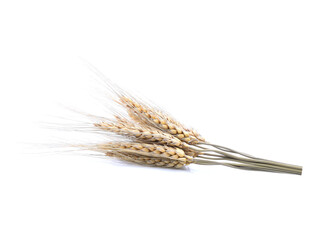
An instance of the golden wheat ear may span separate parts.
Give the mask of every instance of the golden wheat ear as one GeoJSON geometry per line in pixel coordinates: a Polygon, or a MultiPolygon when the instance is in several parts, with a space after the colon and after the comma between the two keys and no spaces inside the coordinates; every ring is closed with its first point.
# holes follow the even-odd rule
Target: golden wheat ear
{"type": "Polygon", "coordinates": [[[135,124],[125,119],[118,118],[117,121],[102,121],[93,125],[98,128],[107,132],[112,132],[119,135],[127,137],[135,141],[149,143],[155,143],[162,144],[170,146],[179,147],[184,147],[184,143],[179,139],[169,134],[156,129],[151,128],[146,126],[135,124]]]}
{"type": "Polygon", "coordinates": [[[101,79],[108,92],[110,103],[114,106],[108,106],[108,109],[113,109],[112,114],[115,118],[97,118],[93,117],[91,127],[104,134],[113,140],[111,133],[119,137],[121,141],[109,141],[98,144],[77,146],[81,148],[102,153],[106,156],[115,157],[127,161],[156,166],[162,166],[179,168],[190,164],[213,165],[221,165],[245,170],[264,171],[302,175],[302,167],[255,157],[235,150],[208,142],[198,133],[194,130],[186,127],[167,113],[156,106],[148,103],[130,94],[114,84],[103,76],[97,69],[93,69],[101,79]]]}
{"type": "Polygon", "coordinates": [[[139,155],[135,154],[124,153],[113,151],[115,152],[108,152],[107,151],[106,156],[113,157],[126,161],[143,165],[148,165],[157,167],[176,168],[182,168],[187,165],[187,164],[181,161],[169,159],[167,159],[159,157],[152,157],[139,155]]]}
{"type": "Polygon", "coordinates": [[[119,103],[126,108],[129,115],[132,119],[142,125],[146,125],[160,130],[168,133],[174,136],[184,142],[193,145],[199,143],[204,142],[204,139],[198,134],[194,131],[190,130],[175,120],[169,115],[146,104],[137,100],[134,97],[122,96],[119,99],[119,103]],[[199,139],[196,137],[198,135],[199,139]]]}
{"type": "Polygon", "coordinates": [[[121,159],[129,160],[130,156],[133,159],[137,159],[143,163],[147,161],[147,159],[154,160],[158,160],[165,163],[179,163],[183,166],[191,164],[193,161],[193,157],[185,153],[182,149],[158,144],[151,144],[132,142],[110,142],[106,143],[90,145],[78,145],[77,147],[87,150],[90,150],[103,153],[108,156],[118,157],[122,155],[121,159]]]}

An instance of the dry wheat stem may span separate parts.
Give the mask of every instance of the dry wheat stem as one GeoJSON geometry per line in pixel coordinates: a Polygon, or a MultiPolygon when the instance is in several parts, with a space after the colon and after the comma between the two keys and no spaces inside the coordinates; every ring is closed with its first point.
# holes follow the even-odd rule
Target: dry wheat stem
{"type": "MultiPolygon", "coordinates": [[[[219,153],[220,154],[226,157],[236,161],[238,160],[247,162],[252,163],[259,163],[268,164],[273,166],[277,166],[295,169],[299,170],[302,168],[299,166],[294,165],[278,162],[274,161],[260,158],[252,157],[254,156],[249,157],[245,157],[244,158],[245,154],[239,154],[243,156],[241,158],[240,156],[225,152],[226,151],[215,150],[211,149],[213,150],[201,150],[199,151],[203,153],[201,154],[208,156],[212,156],[217,157],[219,153]],[[206,152],[215,152],[218,154],[211,154],[206,152]]],[[[246,155],[249,156],[251,155],[246,155]]]]}
{"type": "Polygon", "coordinates": [[[221,150],[225,152],[233,153],[241,155],[246,157],[253,158],[254,158],[253,156],[248,154],[244,153],[234,150],[233,149],[218,145],[213,144],[206,142],[202,142],[204,143],[200,143],[199,142],[198,147],[205,149],[207,149],[201,146],[204,145],[211,146],[219,150],[221,150]]]}
{"type": "MultiPolygon", "coordinates": [[[[205,157],[201,155],[202,156],[198,156],[198,159],[205,160],[203,159],[211,160],[215,162],[227,161],[232,162],[236,162],[246,164],[244,165],[260,168],[264,168],[282,172],[284,171],[289,172],[296,174],[301,174],[301,169],[294,165],[283,166],[279,165],[275,165],[261,161],[261,162],[249,160],[243,160],[228,158],[223,157],[221,158],[216,157],[218,158],[205,157]]],[[[198,161],[199,160],[195,160],[197,164],[198,161]]]]}
{"type": "Polygon", "coordinates": [[[210,161],[202,159],[197,159],[194,161],[196,161],[195,163],[202,165],[222,165],[224,166],[236,168],[244,170],[261,171],[271,172],[282,173],[296,174],[299,175],[300,173],[301,172],[289,170],[281,170],[273,168],[262,166],[255,166],[250,164],[238,163],[231,163],[214,161],[210,161]]]}
{"type": "MultiPolygon", "coordinates": [[[[294,172],[296,174],[301,174],[302,170],[302,167],[294,165],[268,160],[260,158],[250,157],[245,157],[246,154],[239,154],[243,156],[241,157],[230,153],[231,151],[227,152],[218,150],[210,149],[203,150],[205,149],[199,151],[201,152],[199,156],[199,157],[203,158],[207,158],[209,155],[208,159],[219,160],[228,160],[232,161],[245,163],[250,164],[255,167],[257,166],[261,166],[266,165],[264,166],[268,167],[281,170],[290,171],[294,172]],[[211,154],[206,152],[214,152],[217,154],[211,154]]],[[[233,152],[236,153],[236,151],[233,152]]]]}

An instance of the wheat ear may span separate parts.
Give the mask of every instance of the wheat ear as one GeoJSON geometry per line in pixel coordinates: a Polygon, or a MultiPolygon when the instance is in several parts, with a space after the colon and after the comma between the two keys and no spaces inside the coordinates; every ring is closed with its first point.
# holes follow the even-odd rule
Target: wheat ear
{"type": "Polygon", "coordinates": [[[196,132],[188,130],[180,125],[176,124],[174,120],[168,120],[171,119],[169,116],[166,116],[159,111],[157,111],[142,103],[141,103],[133,98],[125,97],[127,96],[123,96],[118,100],[123,106],[127,108],[130,116],[135,121],[141,124],[146,124],[166,132],[174,136],[182,141],[192,145],[197,144],[203,142],[200,140],[196,137],[196,132]]]}
{"type": "Polygon", "coordinates": [[[163,159],[176,160],[186,165],[187,165],[193,162],[193,157],[188,155],[180,148],[171,147],[164,145],[151,144],[131,142],[111,142],[109,143],[98,144],[91,146],[82,146],[83,148],[96,151],[105,153],[110,152],[116,152],[126,154],[130,154],[148,157],[158,158],[163,159]]]}
{"type": "Polygon", "coordinates": [[[112,122],[103,121],[99,123],[96,123],[93,125],[105,131],[113,132],[114,133],[132,138],[139,141],[146,142],[152,142],[160,144],[164,144],[169,146],[178,147],[184,147],[186,144],[179,139],[167,133],[161,131],[157,129],[153,129],[148,127],[142,126],[138,126],[129,122],[124,119],[121,120],[123,121],[117,122],[110,121],[112,122]]]}
{"type": "Polygon", "coordinates": [[[150,165],[159,167],[176,168],[181,168],[187,165],[185,162],[180,161],[171,159],[163,158],[151,157],[134,154],[122,153],[115,151],[111,152],[106,152],[106,156],[114,157],[123,160],[127,161],[144,165],[150,165]]]}

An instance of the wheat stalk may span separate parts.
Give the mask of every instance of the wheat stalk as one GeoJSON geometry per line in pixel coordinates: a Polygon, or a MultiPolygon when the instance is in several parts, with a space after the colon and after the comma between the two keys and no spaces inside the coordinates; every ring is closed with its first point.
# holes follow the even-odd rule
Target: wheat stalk
{"type": "Polygon", "coordinates": [[[135,98],[121,89],[113,85],[109,82],[106,82],[109,89],[115,96],[112,100],[126,110],[128,117],[116,114],[114,119],[110,120],[105,119],[93,123],[94,128],[105,133],[112,133],[123,137],[125,141],[115,142],[105,142],[100,144],[88,145],[77,145],[76,147],[103,153],[107,156],[118,158],[122,160],[147,165],[177,168],[181,168],[192,163],[204,165],[220,165],[247,170],[263,171],[283,173],[288,173],[301,175],[302,171],[302,167],[255,157],[232,149],[207,142],[199,133],[192,129],[186,127],[168,114],[161,110],[135,98]]]}

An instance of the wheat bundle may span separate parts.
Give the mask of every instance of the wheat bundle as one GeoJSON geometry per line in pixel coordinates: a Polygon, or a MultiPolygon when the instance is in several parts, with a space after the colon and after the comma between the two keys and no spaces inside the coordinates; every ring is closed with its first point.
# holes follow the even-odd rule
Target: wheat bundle
{"type": "Polygon", "coordinates": [[[125,110],[127,116],[116,114],[113,119],[97,119],[92,123],[92,127],[104,133],[110,133],[118,135],[123,138],[122,141],[111,141],[100,144],[76,146],[85,149],[102,153],[106,156],[113,157],[126,161],[137,163],[162,167],[181,168],[190,164],[213,165],[220,165],[247,170],[264,171],[296,174],[301,175],[302,171],[302,167],[259,158],[225,147],[209,143],[199,134],[194,130],[186,127],[165,112],[138,99],[121,89],[107,82],[108,89],[113,93],[113,102],[125,110]]]}

